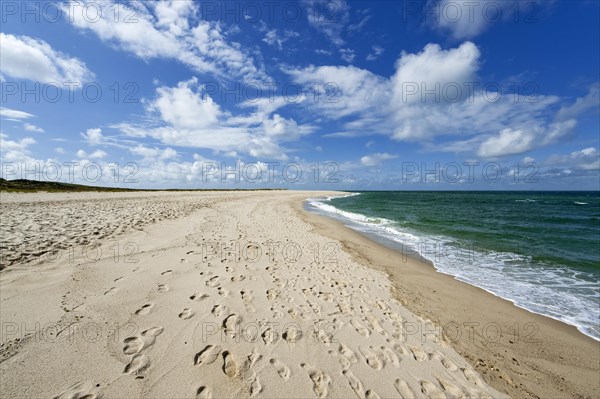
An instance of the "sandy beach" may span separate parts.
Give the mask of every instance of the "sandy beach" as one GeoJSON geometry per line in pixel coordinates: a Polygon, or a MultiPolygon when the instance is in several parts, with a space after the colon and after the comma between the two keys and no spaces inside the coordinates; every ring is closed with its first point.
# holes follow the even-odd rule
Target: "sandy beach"
{"type": "Polygon", "coordinates": [[[257,191],[253,192],[193,192],[33,194],[1,193],[2,269],[0,276],[0,374],[0,397],[15,398],[182,398],[265,397],[414,398],[599,397],[600,345],[570,326],[526,311],[488,293],[436,272],[432,266],[407,257],[373,242],[337,222],[302,210],[305,198],[340,194],[331,192],[257,191]]]}

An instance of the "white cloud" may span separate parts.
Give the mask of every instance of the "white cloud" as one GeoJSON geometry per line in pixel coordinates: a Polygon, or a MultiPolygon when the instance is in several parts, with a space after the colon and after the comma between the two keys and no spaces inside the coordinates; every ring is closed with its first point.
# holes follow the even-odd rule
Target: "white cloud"
{"type": "Polygon", "coordinates": [[[54,82],[59,83],[78,83],[82,84],[93,79],[93,73],[89,71],[84,62],[76,58],[71,57],[53,49],[49,44],[44,41],[27,36],[17,36],[0,32],[0,51],[2,55],[0,59],[0,69],[2,74],[18,79],[26,79],[46,83],[54,82]]]}
{"type": "Polygon", "coordinates": [[[19,162],[24,161],[30,159],[31,151],[27,148],[31,145],[37,143],[34,139],[30,137],[26,137],[22,139],[17,141],[13,140],[9,140],[9,137],[5,133],[0,133],[0,158],[5,162],[19,162]]]}
{"type": "Polygon", "coordinates": [[[367,61],[372,61],[377,59],[382,55],[385,50],[383,47],[377,45],[373,45],[372,47],[373,53],[368,54],[366,58],[367,61]]]}
{"type": "MultiPolygon", "coordinates": [[[[281,97],[267,98],[241,104],[243,108],[254,108],[254,113],[234,115],[221,109],[208,94],[203,95],[202,88],[195,77],[187,81],[180,82],[173,87],[164,86],[156,88],[156,98],[146,102],[146,108],[149,113],[150,121],[144,124],[121,123],[113,126],[131,139],[150,137],[158,140],[165,145],[208,149],[228,156],[241,153],[272,159],[287,159],[287,149],[279,144],[294,142],[315,130],[314,126],[299,124],[293,119],[270,113],[287,104],[281,97]]],[[[108,138],[98,137],[95,142],[108,140],[108,138]]]]}
{"type": "Polygon", "coordinates": [[[523,158],[522,163],[525,164],[534,163],[535,161],[535,159],[531,157],[527,156],[523,158]]]}
{"type": "Polygon", "coordinates": [[[431,0],[426,4],[428,23],[433,27],[451,35],[455,39],[459,40],[472,38],[482,33],[494,24],[500,23],[514,16],[523,18],[523,16],[515,13],[522,12],[517,1],[513,0],[505,0],[501,1],[489,0],[481,0],[477,1],[465,0],[431,0]]]}
{"type": "Polygon", "coordinates": [[[567,167],[573,170],[582,170],[589,171],[600,170],[600,153],[595,147],[589,147],[581,150],[572,152],[567,155],[551,155],[543,164],[556,167],[558,166],[567,167]]]}
{"type": "Polygon", "coordinates": [[[60,154],[64,154],[65,152],[64,148],[60,147],[57,147],[53,150],[57,153],[60,154]]]}
{"type": "Polygon", "coordinates": [[[536,137],[534,133],[530,131],[514,130],[508,128],[503,130],[496,136],[491,137],[485,140],[480,146],[477,152],[478,155],[487,158],[508,155],[519,154],[527,151],[533,148],[535,137],[536,137]]]}
{"type": "Polygon", "coordinates": [[[351,115],[361,114],[366,115],[376,111],[386,100],[386,90],[390,94],[384,79],[366,70],[351,66],[324,66],[316,67],[312,65],[306,68],[286,70],[296,83],[309,87],[322,89],[317,99],[310,99],[305,103],[333,119],[339,119],[351,115]]]}
{"type": "Polygon", "coordinates": [[[281,51],[285,42],[294,37],[298,37],[299,33],[289,30],[284,30],[283,33],[278,33],[277,29],[273,29],[266,32],[265,36],[262,41],[272,46],[276,46],[281,51]]]}
{"type": "Polygon", "coordinates": [[[105,144],[105,141],[100,128],[90,128],[85,132],[81,134],[88,144],[93,146],[94,145],[98,145],[105,144]]]}
{"type": "Polygon", "coordinates": [[[302,136],[312,133],[314,129],[312,126],[299,126],[294,119],[287,119],[275,113],[272,118],[263,120],[264,133],[268,137],[276,138],[279,141],[296,141],[302,136]]]}
{"type": "Polygon", "coordinates": [[[83,159],[100,159],[105,158],[108,154],[105,152],[101,150],[96,150],[89,154],[84,151],[85,150],[79,149],[76,154],[78,158],[83,159]]]}
{"type": "Polygon", "coordinates": [[[348,31],[353,33],[354,32],[361,32],[368,22],[369,21],[370,21],[372,17],[368,12],[370,11],[367,9],[362,10],[358,11],[359,21],[355,23],[348,25],[348,31]]]}
{"type": "Polygon", "coordinates": [[[87,1],[76,3],[63,7],[71,23],[79,29],[92,31],[102,40],[145,60],[159,58],[176,60],[201,73],[211,73],[217,76],[238,77],[248,81],[264,81],[268,79],[263,67],[257,67],[253,58],[236,43],[228,42],[220,24],[199,19],[199,7],[195,2],[187,0],[175,0],[163,2],[135,2],[135,9],[128,3],[109,1],[99,3],[94,1],[95,7],[102,9],[101,18],[96,22],[84,17],[85,13],[83,7],[87,1]],[[122,18],[114,19],[114,9],[118,9],[122,18]],[[135,23],[125,20],[128,15],[135,15],[135,23]]]}
{"type": "Polygon", "coordinates": [[[25,123],[24,122],[23,127],[26,131],[42,133],[44,132],[44,129],[41,128],[35,125],[29,123],[25,123]]]}
{"type": "Polygon", "coordinates": [[[366,155],[362,157],[361,157],[360,161],[362,165],[367,166],[374,166],[378,165],[384,161],[386,160],[393,159],[397,158],[399,156],[387,153],[374,153],[372,154],[366,155]]]}
{"type": "MultiPolygon", "coordinates": [[[[348,137],[366,135],[386,135],[397,141],[420,142],[432,151],[473,152],[486,157],[499,157],[521,153],[528,150],[562,141],[572,135],[577,122],[573,119],[555,118],[556,106],[561,101],[560,97],[539,94],[528,97],[526,101],[518,100],[510,93],[487,91],[477,75],[480,65],[480,51],[472,42],[466,42],[454,48],[442,49],[438,44],[429,44],[420,52],[410,54],[403,51],[396,63],[396,71],[391,77],[385,78],[352,66],[310,66],[303,69],[285,69],[295,82],[306,87],[333,87],[328,96],[322,91],[320,101],[305,101],[303,104],[317,114],[332,120],[344,120],[340,129],[326,135],[332,137],[348,137]],[[454,141],[438,141],[439,136],[454,137],[454,141]]],[[[594,98],[592,90],[584,99],[576,101],[575,105],[563,108],[562,115],[570,115],[590,108],[594,98]]]]}
{"type": "Polygon", "coordinates": [[[35,116],[31,114],[23,111],[21,111],[2,107],[0,107],[0,117],[10,119],[16,120],[27,119],[35,116]]]}
{"type": "Polygon", "coordinates": [[[218,104],[217,105],[209,95],[201,96],[201,87],[195,77],[190,80],[183,82],[179,82],[176,87],[167,87],[165,86],[157,88],[157,98],[151,103],[149,109],[159,111],[162,120],[170,124],[179,129],[204,128],[214,126],[217,122],[222,113],[218,104]]]}
{"type": "Polygon", "coordinates": [[[344,0],[307,0],[307,14],[309,25],[324,34],[335,46],[340,47],[345,44],[341,36],[344,28],[348,23],[350,17],[348,3],[344,0]]]}
{"type": "Polygon", "coordinates": [[[556,115],[556,120],[562,121],[575,118],[589,110],[596,110],[596,113],[600,107],[600,84],[596,83],[590,87],[587,95],[577,98],[574,104],[562,106],[556,115]]]}
{"type": "Polygon", "coordinates": [[[171,148],[166,148],[162,150],[158,148],[152,148],[146,147],[142,145],[139,145],[130,149],[130,152],[136,155],[142,156],[143,159],[147,161],[149,160],[152,161],[158,160],[163,161],[177,158],[177,152],[171,148]]]}
{"type": "Polygon", "coordinates": [[[355,57],[355,51],[351,49],[347,48],[341,48],[340,50],[339,48],[340,55],[343,60],[349,63],[352,63],[355,57]]]}

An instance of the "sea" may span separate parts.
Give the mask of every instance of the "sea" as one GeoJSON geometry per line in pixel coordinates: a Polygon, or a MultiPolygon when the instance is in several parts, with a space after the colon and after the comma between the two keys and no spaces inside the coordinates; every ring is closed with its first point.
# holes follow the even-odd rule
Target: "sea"
{"type": "Polygon", "coordinates": [[[576,326],[583,333],[600,341],[600,192],[546,192],[402,191],[365,191],[325,198],[310,198],[306,204],[307,209],[336,219],[371,238],[408,255],[430,261],[436,269],[512,302],[517,306],[576,326]]]}

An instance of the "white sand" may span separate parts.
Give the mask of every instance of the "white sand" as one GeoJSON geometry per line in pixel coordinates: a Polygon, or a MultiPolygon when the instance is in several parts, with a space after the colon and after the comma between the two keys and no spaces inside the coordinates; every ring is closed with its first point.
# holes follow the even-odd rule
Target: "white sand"
{"type": "Polygon", "coordinates": [[[318,233],[298,216],[294,204],[316,192],[256,192],[208,193],[112,194],[2,194],[2,237],[14,246],[25,237],[51,249],[60,241],[66,247],[80,240],[74,251],[56,260],[22,264],[36,254],[24,256],[13,249],[10,254],[13,264],[0,274],[0,315],[2,326],[0,361],[0,397],[50,397],[79,398],[92,394],[108,398],[141,397],[167,398],[256,396],[269,398],[292,397],[506,397],[487,385],[463,358],[435,335],[411,334],[411,328],[436,329],[404,308],[390,294],[390,283],[384,274],[359,264],[335,242],[318,233]],[[82,256],[86,240],[100,244],[102,258],[94,263],[94,255],[82,256]],[[116,237],[92,238],[96,227],[103,226],[102,235],[126,232],[116,237]],[[164,219],[180,218],[148,224],[149,218],[164,219]]]}

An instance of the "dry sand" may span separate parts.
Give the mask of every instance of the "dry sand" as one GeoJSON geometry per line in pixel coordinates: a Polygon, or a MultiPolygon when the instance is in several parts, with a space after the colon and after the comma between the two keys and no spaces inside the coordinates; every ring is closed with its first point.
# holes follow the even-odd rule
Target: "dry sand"
{"type": "MultiPolygon", "coordinates": [[[[0,275],[0,397],[123,398],[251,397],[508,397],[489,384],[508,392],[500,382],[471,358],[477,350],[485,360],[496,348],[470,346],[441,339],[440,329],[427,319],[443,322],[463,304],[455,291],[442,301],[427,291],[448,289],[429,275],[407,268],[407,288],[398,283],[404,277],[390,272],[396,254],[384,250],[355,233],[321,217],[308,215],[299,208],[303,198],[333,193],[297,192],[274,192],[2,194],[0,230],[10,264],[0,275]],[[26,238],[34,250],[22,255],[19,242],[26,238]],[[473,367],[450,344],[473,362],[473,367]],[[437,303],[425,310],[433,297],[437,303]]],[[[550,384],[547,369],[569,370],[574,356],[581,356],[579,368],[573,366],[568,389],[581,387],[581,394],[591,387],[576,380],[589,377],[598,354],[570,329],[557,322],[565,340],[577,349],[564,364],[516,355],[526,372],[531,367],[539,385],[550,384]]],[[[506,302],[463,284],[458,288],[473,296],[459,321],[476,319],[493,310],[479,306],[506,302]]],[[[509,360],[495,357],[492,364],[504,371],[509,360]]],[[[510,318],[520,310],[514,307],[497,316],[510,318]]],[[[546,345],[546,351],[555,353],[555,348],[546,345]]],[[[442,276],[429,267],[431,275],[442,276]]],[[[518,398],[521,391],[509,391],[518,398]]]]}

